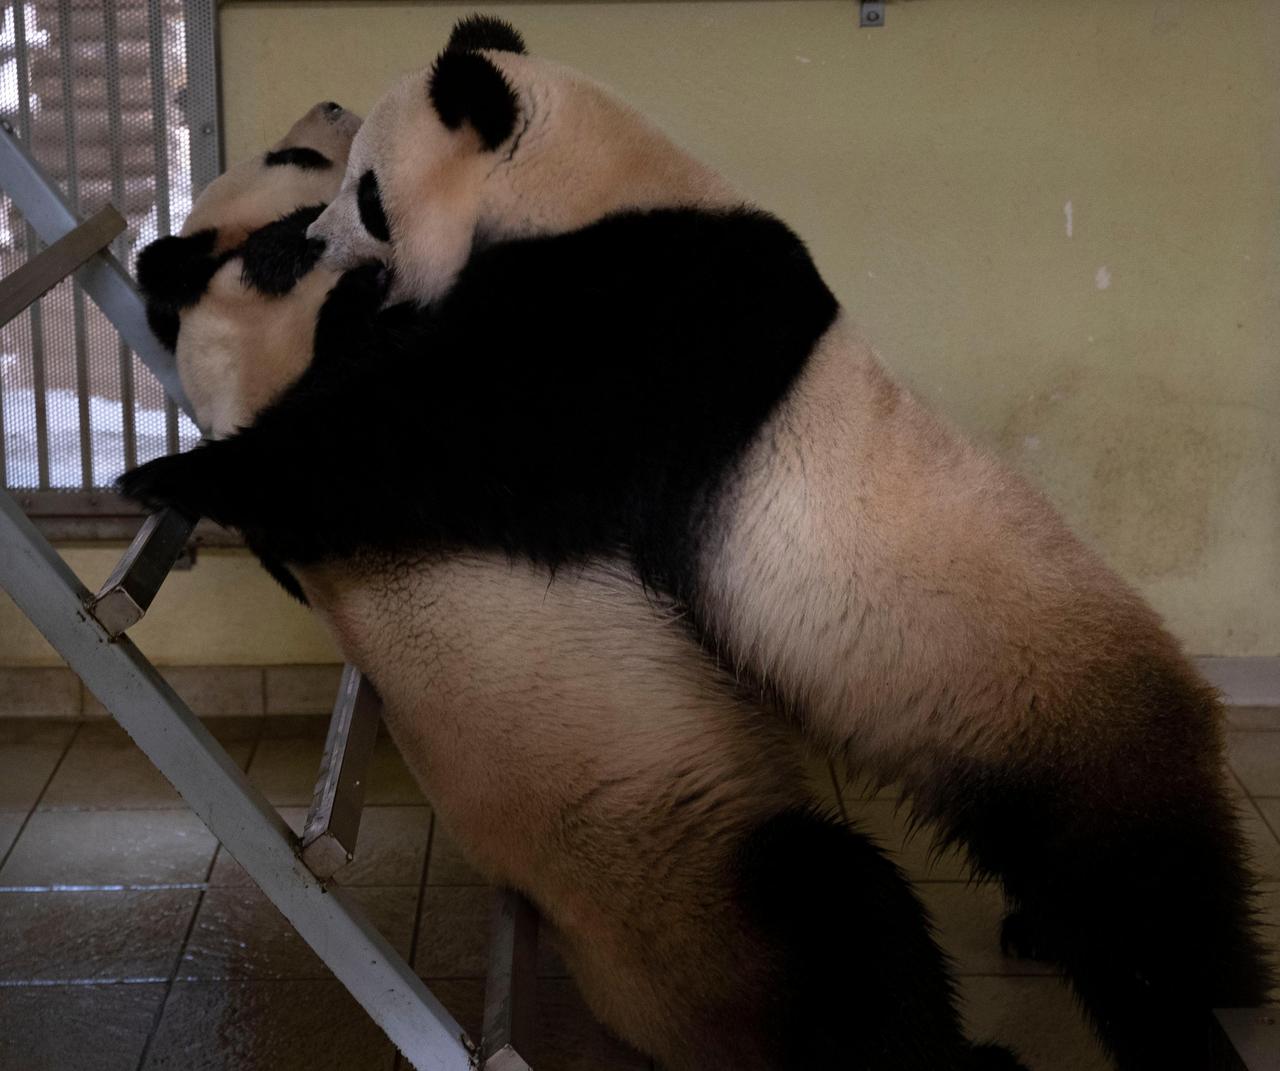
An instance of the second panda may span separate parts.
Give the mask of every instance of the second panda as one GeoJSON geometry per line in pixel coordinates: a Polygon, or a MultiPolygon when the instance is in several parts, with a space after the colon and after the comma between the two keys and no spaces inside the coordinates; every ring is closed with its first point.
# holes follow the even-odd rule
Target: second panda
{"type": "MultiPolygon", "coordinates": [[[[592,1010],[613,1030],[671,1071],[796,1071],[821,1066],[865,1071],[1017,1068],[1003,1049],[971,1046],[961,1033],[947,974],[922,908],[900,874],[873,844],[815,809],[792,734],[737,696],[736,686],[693,644],[667,601],[647,595],[621,561],[550,573],[499,553],[405,554],[366,552],[323,563],[272,569],[326,619],[347,657],[370,677],[384,699],[387,726],[444,825],[487,878],[522,890],[541,910],[592,1010]]],[[[237,166],[203,192],[182,235],[156,242],[139,259],[139,276],[155,322],[177,349],[181,374],[202,425],[216,438],[234,434],[289,387],[302,393],[345,375],[352,350],[404,328],[396,313],[378,314],[383,295],[376,273],[364,268],[341,277],[321,267],[304,230],[337,187],[355,119],[333,104],[314,108],[268,153],[237,166]]],[[[297,440],[278,456],[304,484],[324,477],[305,442],[297,440]]],[[[330,485],[323,492],[339,511],[351,508],[352,489],[330,485]]],[[[348,432],[341,419],[330,431],[339,440],[348,432]]]]}

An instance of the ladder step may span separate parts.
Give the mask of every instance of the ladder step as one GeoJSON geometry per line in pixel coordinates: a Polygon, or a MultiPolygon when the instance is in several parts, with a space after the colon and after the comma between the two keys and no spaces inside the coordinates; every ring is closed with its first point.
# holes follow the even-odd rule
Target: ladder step
{"type": "Polygon", "coordinates": [[[50,245],[0,281],[0,326],[6,324],[111,243],[126,227],[125,219],[109,203],[88,219],[50,245]]]}
{"type": "Polygon", "coordinates": [[[144,616],[164,580],[181,554],[194,528],[194,522],[173,509],[164,509],[147,517],[127,550],[97,595],[88,602],[88,610],[113,639],[118,637],[144,616]]]}
{"type": "Polygon", "coordinates": [[[528,1053],[535,1028],[535,1004],[538,916],[532,905],[519,893],[505,889],[496,889],[494,895],[488,970],[486,984],[481,1059],[481,1071],[530,1071],[530,1066],[520,1053],[528,1053]]]}
{"type": "Polygon", "coordinates": [[[327,880],[353,857],[363,807],[368,766],[376,739],[381,713],[381,702],[375,690],[356,668],[348,664],[344,668],[312,801],[302,835],[302,860],[310,871],[321,880],[327,880]]]}

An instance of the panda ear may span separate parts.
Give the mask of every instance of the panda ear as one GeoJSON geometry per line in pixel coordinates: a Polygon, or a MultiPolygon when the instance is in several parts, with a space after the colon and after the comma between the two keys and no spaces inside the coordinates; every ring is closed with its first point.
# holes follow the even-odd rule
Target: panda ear
{"type": "Polygon", "coordinates": [[[518,109],[516,94],[500,70],[485,55],[475,52],[445,50],[437,59],[428,77],[428,96],[442,122],[451,130],[458,130],[464,122],[470,123],[479,135],[486,149],[492,151],[514,132],[518,109]]]}
{"type": "Polygon", "coordinates": [[[446,46],[446,51],[473,51],[484,50],[507,51],[524,55],[526,48],[522,36],[510,23],[492,16],[472,15],[460,19],[454,26],[446,46]]]}
{"type": "Polygon", "coordinates": [[[207,229],[188,236],[167,236],[152,242],[139,253],[136,265],[136,273],[139,287],[147,300],[176,310],[197,303],[206,291],[210,280],[222,261],[212,255],[217,236],[215,230],[207,229]]]}

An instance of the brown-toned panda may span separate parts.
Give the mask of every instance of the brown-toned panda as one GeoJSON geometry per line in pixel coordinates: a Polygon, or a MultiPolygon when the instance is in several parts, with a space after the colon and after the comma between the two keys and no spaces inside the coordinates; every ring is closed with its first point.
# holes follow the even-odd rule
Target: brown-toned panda
{"type": "Polygon", "coordinates": [[[317,562],[367,549],[404,553],[462,547],[539,562],[563,572],[625,553],[643,583],[687,608],[689,627],[750,685],[792,714],[813,740],[907,789],[917,815],[966,848],[978,875],[1000,878],[1010,903],[1005,943],[1059,964],[1123,1069],[1207,1066],[1211,1008],[1262,1003],[1270,983],[1251,912],[1253,877],[1224,777],[1220,704],[1152,610],[1075,537],[1046,501],[997,459],[963,440],[892,379],[823,282],[800,240],[601,87],[574,71],[525,53],[518,33],[495,19],[464,20],[431,68],[404,78],[377,104],[354,143],[342,192],[309,229],[335,268],[375,259],[389,266],[394,296],[424,303],[413,331],[390,344],[358,347],[357,371],[291,394],[239,436],[133,472],[124,488],[147,503],[173,503],[245,529],[290,562],[317,562]],[[296,471],[303,457],[315,480],[362,488],[374,507],[340,516],[296,471]]]}
{"type": "MultiPolygon", "coordinates": [[[[753,705],[688,635],[669,599],[644,591],[624,560],[602,560],[557,571],[486,548],[401,554],[370,550],[309,563],[268,564],[327,621],[346,656],[370,676],[384,699],[386,724],[440,818],[472,863],[492,881],[520,889],[539,907],[590,1006],[606,1025],[672,1071],[812,1069],[1015,1069],[1019,1064],[999,1047],[971,1047],[960,1030],[949,979],[921,906],[899,872],[875,846],[815,807],[793,733],[753,705]]],[[[417,338],[417,316],[402,310],[378,314],[384,291],[375,268],[339,275],[314,265],[319,251],[304,230],[339,183],[317,190],[314,134],[333,135],[330,105],[308,113],[286,139],[292,164],[278,164],[277,150],[231,171],[202,194],[182,237],[160,240],[139,258],[139,278],[154,312],[172,322],[183,380],[202,426],[217,439],[250,422],[282,391],[287,398],[359,371],[351,353],[417,338]],[[255,185],[272,192],[269,213],[256,213],[255,185]],[[247,213],[263,226],[247,234],[238,222],[247,213]],[[206,291],[172,282],[208,278],[206,291]],[[280,187],[292,174],[296,198],[280,187]]],[[[313,467],[304,440],[282,445],[274,460],[341,513],[375,507],[366,487],[313,467]]],[[[359,454],[362,437],[381,434],[358,417],[339,416],[327,433],[359,454]]],[[[328,143],[323,153],[339,168],[346,148],[328,143]]]]}

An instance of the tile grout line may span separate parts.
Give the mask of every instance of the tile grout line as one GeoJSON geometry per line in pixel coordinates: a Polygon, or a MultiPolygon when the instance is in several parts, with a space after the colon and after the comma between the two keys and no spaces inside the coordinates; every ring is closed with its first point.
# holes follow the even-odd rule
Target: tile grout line
{"type": "MultiPolygon", "coordinates": [[[[434,847],[436,818],[435,811],[432,807],[428,827],[426,848],[419,885],[417,901],[414,914],[408,958],[410,969],[416,969],[416,956],[420,932],[422,911],[425,905],[425,896],[432,852],[434,847]]],[[[404,1071],[405,1066],[402,1055],[397,1048],[391,1071],[404,1071]]]]}
{"type": "Polygon", "coordinates": [[[6,851],[0,857],[0,871],[4,867],[17,845],[57,773],[84,725],[84,720],[79,720],[68,738],[62,751],[36,797],[32,803],[6,851]]]}
{"type": "MultiPolygon", "coordinates": [[[[143,1071],[164,1016],[175,983],[179,974],[204,899],[210,886],[213,871],[223,846],[218,842],[206,868],[203,885],[197,893],[186,930],[180,943],[172,968],[164,985],[164,992],[159,1002],[136,1066],[137,1071],[143,1071]]],[[[262,739],[265,726],[260,722],[255,733],[244,768],[246,773],[251,766],[262,739]]]]}

